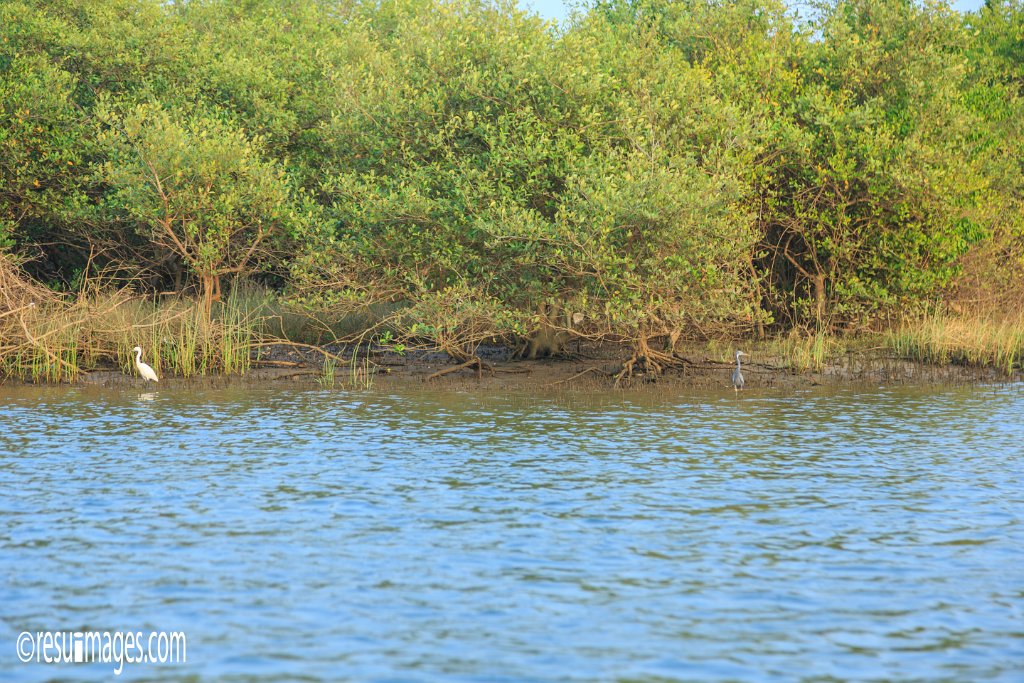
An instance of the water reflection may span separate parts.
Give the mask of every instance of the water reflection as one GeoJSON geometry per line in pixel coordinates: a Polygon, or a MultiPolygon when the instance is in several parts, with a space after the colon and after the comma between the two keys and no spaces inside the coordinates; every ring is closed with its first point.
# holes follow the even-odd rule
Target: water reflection
{"type": "MultiPolygon", "coordinates": [[[[531,680],[692,679],[792,680],[796,676],[844,679],[1016,679],[1024,659],[1020,625],[1023,608],[1022,390],[1015,386],[977,389],[824,393],[670,396],[625,393],[548,395],[406,394],[255,390],[132,393],[58,389],[10,391],[0,394],[0,607],[2,644],[26,629],[184,630],[189,636],[187,666],[126,669],[126,678],[386,680],[403,679],[531,680]]],[[[110,677],[109,668],[22,666],[0,646],[0,680],[110,677]]]]}

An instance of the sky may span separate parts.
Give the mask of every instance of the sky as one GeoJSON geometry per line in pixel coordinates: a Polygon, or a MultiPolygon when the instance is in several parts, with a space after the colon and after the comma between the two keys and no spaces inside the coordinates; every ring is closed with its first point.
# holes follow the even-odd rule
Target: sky
{"type": "MultiPolygon", "coordinates": [[[[565,19],[569,11],[567,4],[561,0],[519,0],[521,5],[532,9],[545,18],[562,20],[565,19]]],[[[983,0],[954,0],[952,3],[954,7],[961,11],[970,11],[978,9],[983,4],[983,0]]]]}

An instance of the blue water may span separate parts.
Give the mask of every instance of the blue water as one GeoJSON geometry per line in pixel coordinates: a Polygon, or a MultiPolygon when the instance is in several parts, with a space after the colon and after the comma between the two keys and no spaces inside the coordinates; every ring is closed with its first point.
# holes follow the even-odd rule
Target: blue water
{"type": "Polygon", "coordinates": [[[734,395],[407,393],[247,389],[173,390],[0,389],[0,681],[83,680],[565,681],[1024,680],[1024,387],[1008,387],[734,395]],[[126,664],[118,677],[110,664],[23,664],[15,654],[20,631],[183,631],[187,637],[186,663],[126,664]]]}

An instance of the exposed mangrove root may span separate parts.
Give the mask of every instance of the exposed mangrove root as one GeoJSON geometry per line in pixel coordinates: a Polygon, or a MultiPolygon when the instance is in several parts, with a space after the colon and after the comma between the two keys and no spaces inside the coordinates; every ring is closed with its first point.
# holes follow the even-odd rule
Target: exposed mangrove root
{"type": "Polygon", "coordinates": [[[660,351],[652,349],[646,339],[641,339],[637,344],[636,350],[632,356],[624,362],[621,369],[615,376],[614,387],[619,388],[623,382],[641,375],[654,376],[662,374],[666,368],[680,365],[684,363],[683,359],[677,357],[670,352],[660,351]]]}
{"type": "Polygon", "coordinates": [[[474,357],[458,365],[443,369],[432,374],[426,378],[426,381],[430,381],[451,373],[472,367],[476,367],[477,378],[481,379],[485,370],[493,375],[495,371],[490,365],[484,362],[478,357],[474,357]]]}

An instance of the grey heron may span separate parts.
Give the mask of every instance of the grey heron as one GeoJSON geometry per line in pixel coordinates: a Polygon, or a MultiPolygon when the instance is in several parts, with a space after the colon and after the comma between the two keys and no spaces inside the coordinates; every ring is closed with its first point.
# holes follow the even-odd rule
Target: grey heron
{"type": "Polygon", "coordinates": [[[735,391],[739,391],[744,387],[745,381],[741,371],[741,356],[748,356],[750,355],[738,350],[736,352],[736,368],[732,374],[732,382],[735,391]]]}

